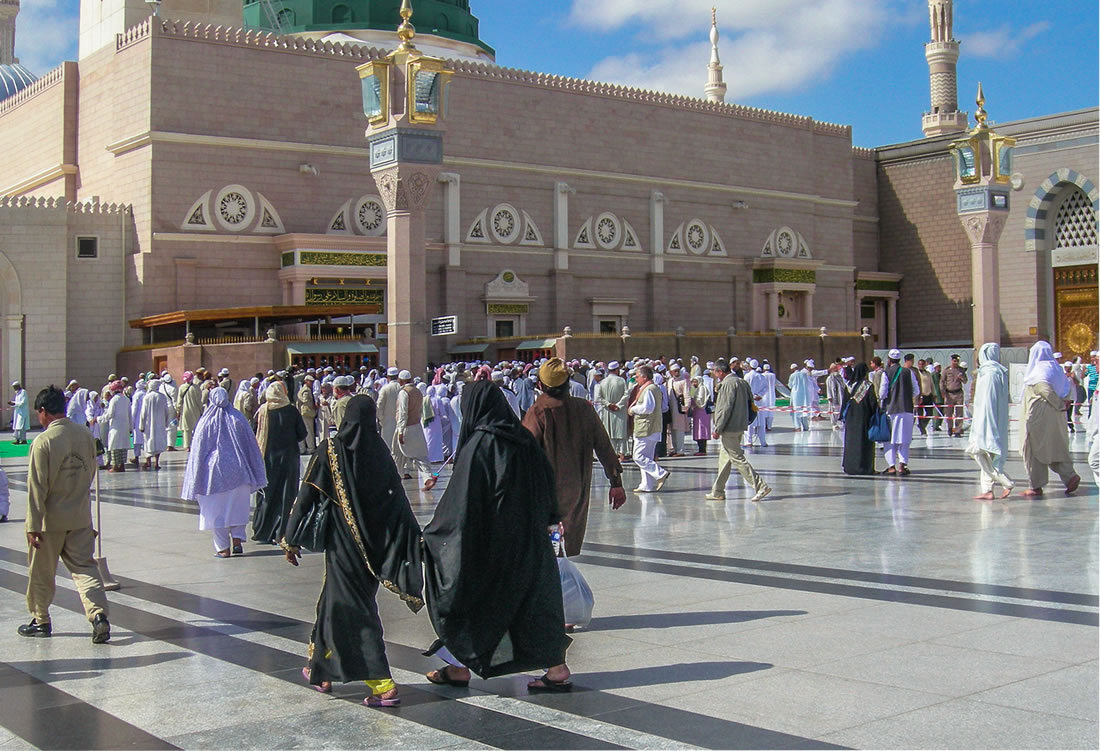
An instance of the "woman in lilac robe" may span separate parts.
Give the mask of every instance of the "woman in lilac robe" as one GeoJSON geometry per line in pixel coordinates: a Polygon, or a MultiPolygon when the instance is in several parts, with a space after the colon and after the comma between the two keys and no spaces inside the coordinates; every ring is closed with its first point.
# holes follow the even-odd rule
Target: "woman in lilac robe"
{"type": "Polygon", "coordinates": [[[199,530],[213,530],[215,557],[224,558],[242,554],[246,526],[249,520],[251,494],[267,485],[264,459],[248,421],[241,412],[231,406],[225,389],[218,387],[211,390],[208,406],[195,427],[181,492],[182,499],[198,501],[200,509],[199,530]]]}

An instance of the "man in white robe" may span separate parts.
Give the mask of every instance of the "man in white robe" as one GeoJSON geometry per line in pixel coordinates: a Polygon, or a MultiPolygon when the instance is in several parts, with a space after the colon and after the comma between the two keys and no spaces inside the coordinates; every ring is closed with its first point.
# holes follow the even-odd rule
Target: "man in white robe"
{"type": "Polygon", "coordinates": [[[417,470],[419,483],[423,486],[431,476],[431,467],[428,461],[428,449],[421,422],[423,411],[423,396],[417,388],[411,384],[412,376],[408,370],[399,372],[400,387],[396,397],[395,430],[393,438],[394,458],[404,479],[412,479],[409,471],[413,466],[417,470]]]}
{"type": "Polygon", "coordinates": [[[133,433],[133,447],[134,455],[131,461],[135,468],[140,468],[140,460],[144,447],[144,435],[140,427],[140,419],[143,403],[147,392],[145,378],[139,378],[134,385],[134,390],[131,400],[131,425],[133,433]]]}
{"type": "Polygon", "coordinates": [[[674,363],[669,367],[670,377],[668,385],[671,418],[670,429],[672,448],[671,456],[684,456],[684,438],[690,427],[689,418],[691,407],[691,386],[684,370],[680,364],[674,363]]]}
{"type": "Polygon", "coordinates": [[[132,428],[131,407],[131,402],[122,392],[122,386],[121,381],[116,381],[110,385],[111,395],[105,410],[104,419],[106,431],[103,439],[109,458],[109,472],[124,472],[130,445],[130,436],[132,428]]]}
{"type": "Polygon", "coordinates": [[[628,453],[627,440],[627,406],[630,394],[626,382],[620,375],[621,365],[618,361],[613,361],[608,364],[608,373],[599,384],[599,395],[597,403],[601,410],[600,415],[613,447],[622,462],[628,453]]]}
{"type": "Polygon", "coordinates": [[[176,397],[179,389],[166,369],[161,375],[162,386],[161,392],[165,397],[170,416],[165,426],[165,436],[168,451],[176,451],[175,447],[177,435],[178,415],[176,408],[176,397]]]}
{"type": "Polygon", "coordinates": [[[145,457],[144,469],[148,470],[154,468],[151,464],[155,460],[155,469],[160,470],[159,457],[167,448],[167,423],[175,417],[174,409],[168,405],[167,399],[161,391],[162,382],[155,378],[147,384],[147,392],[142,407],[139,424],[145,436],[145,445],[144,449],[145,457]]]}
{"type": "Polygon", "coordinates": [[[404,474],[402,464],[395,453],[394,438],[396,431],[397,396],[402,386],[398,383],[399,370],[395,367],[390,367],[386,372],[387,383],[382,386],[378,394],[377,408],[378,418],[381,425],[381,434],[395,459],[399,471],[404,474]]]}
{"type": "Polygon", "coordinates": [[[765,406],[766,395],[768,390],[767,383],[762,372],[758,370],[760,364],[755,360],[749,360],[745,369],[744,379],[752,392],[755,406],[757,411],[754,419],[750,423],[746,432],[745,445],[753,446],[754,440],[758,438],[761,447],[767,447],[766,411],[760,408],[765,406]]]}
{"type": "Polygon", "coordinates": [[[791,370],[787,385],[790,392],[790,404],[795,430],[799,432],[808,431],[809,427],[811,391],[810,378],[806,371],[798,368],[797,364],[792,363],[791,370]]]}
{"type": "Polygon", "coordinates": [[[14,393],[13,399],[8,404],[13,407],[12,428],[14,436],[13,444],[27,444],[26,433],[29,427],[29,404],[26,392],[19,381],[11,383],[14,393]]]}
{"type": "Polygon", "coordinates": [[[1007,498],[1015,484],[1004,472],[1008,446],[1009,418],[1009,382],[1007,369],[1000,361],[1000,347],[996,342],[982,344],[978,357],[979,367],[975,386],[974,415],[966,451],[978,463],[980,470],[981,493],[974,500],[994,500],[993,487],[995,481],[1003,488],[1001,498],[1007,498]]]}
{"type": "MultiPolygon", "coordinates": [[[[772,370],[770,363],[764,362],[762,366],[762,374],[765,385],[765,397],[762,404],[765,408],[765,430],[769,431],[772,429],[778,389],[783,386],[778,380],[775,373],[772,370]]],[[[789,391],[786,395],[789,397],[789,391]]]]}

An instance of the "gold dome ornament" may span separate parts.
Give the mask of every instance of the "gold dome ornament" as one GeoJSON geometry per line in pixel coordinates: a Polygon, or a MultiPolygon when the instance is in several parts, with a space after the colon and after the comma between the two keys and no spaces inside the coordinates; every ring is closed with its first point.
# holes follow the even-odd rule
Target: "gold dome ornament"
{"type": "Polygon", "coordinates": [[[398,36],[401,40],[400,51],[410,51],[416,49],[412,41],[415,35],[415,28],[410,22],[413,12],[411,0],[402,0],[402,5],[400,10],[400,14],[402,21],[397,31],[398,36]]]}

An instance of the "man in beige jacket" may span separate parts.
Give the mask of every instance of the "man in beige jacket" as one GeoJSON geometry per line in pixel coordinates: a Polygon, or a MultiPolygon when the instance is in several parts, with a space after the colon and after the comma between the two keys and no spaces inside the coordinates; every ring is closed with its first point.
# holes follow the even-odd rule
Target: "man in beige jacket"
{"type": "Polygon", "coordinates": [[[30,637],[48,637],[53,632],[48,611],[55,592],[55,578],[58,559],[62,560],[71,573],[93,631],[92,643],[106,643],[110,638],[107,601],[94,556],[95,531],[92,526],[90,488],[96,470],[95,443],[86,427],[75,424],[65,416],[64,394],[53,385],[39,392],[35,402],[35,409],[43,429],[31,445],[28,470],[28,504],[25,527],[29,550],[28,586],[26,600],[33,620],[17,629],[20,635],[30,637]]]}
{"type": "Polygon", "coordinates": [[[745,457],[741,444],[742,436],[753,418],[749,408],[754,399],[751,387],[742,379],[732,374],[730,365],[724,360],[718,360],[714,368],[716,388],[715,406],[712,421],[712,438],[720,440],[719,471],[710,493],[705,496],[707,500],[725,500],[725,487],[732,468],[736,468],[741,475],[754,489],[753,501],[760,501],[771,492],[771,488],[755,470],[745,457]]]}

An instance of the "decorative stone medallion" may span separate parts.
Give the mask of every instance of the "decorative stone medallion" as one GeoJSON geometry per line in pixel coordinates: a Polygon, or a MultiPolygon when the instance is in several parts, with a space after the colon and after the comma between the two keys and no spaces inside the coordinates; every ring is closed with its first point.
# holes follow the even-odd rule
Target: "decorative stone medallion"
{"type": "Polygon", "coordinates": [[[608,212],[604,212],[597,217],[595,222],[594,229],[595,240],[602,249],[609,250],[614,249],[620,242],[622,233],[619,219],[614,215],[608,212]]]}

